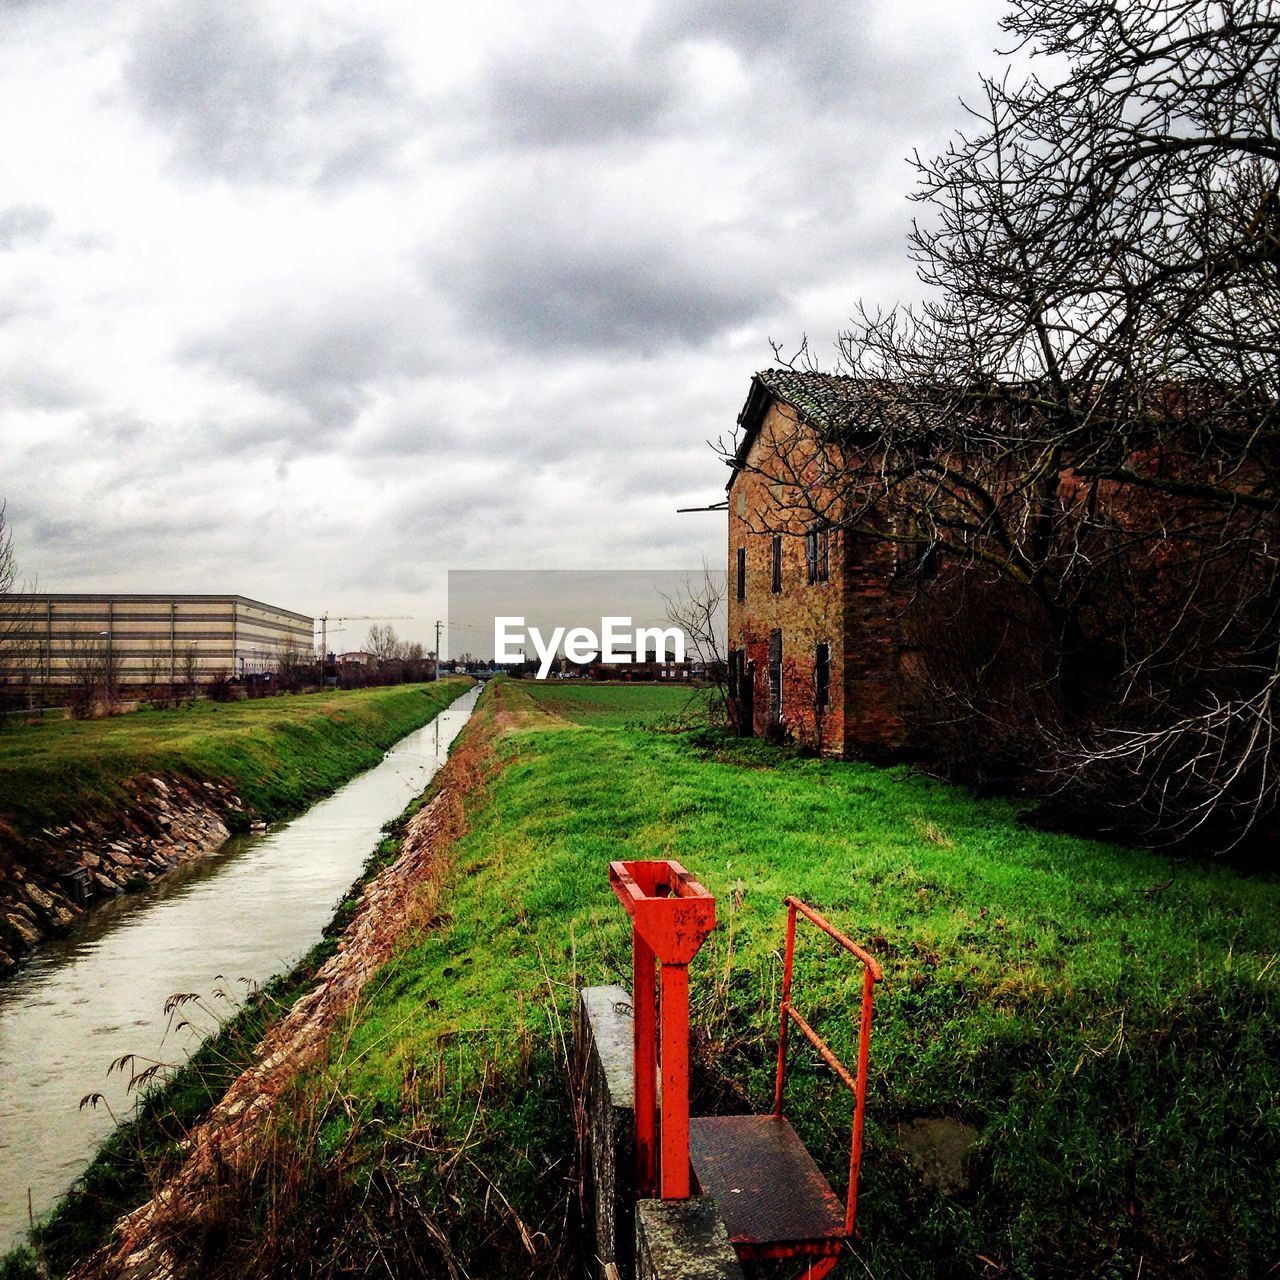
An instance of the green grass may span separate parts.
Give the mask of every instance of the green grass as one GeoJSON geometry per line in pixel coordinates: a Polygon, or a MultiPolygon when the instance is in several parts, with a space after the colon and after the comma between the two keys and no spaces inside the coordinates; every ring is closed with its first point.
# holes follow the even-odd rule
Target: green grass
{"type": "MultiPolygon", "coordinates": [[[[1241,1276],[1266,1274],[1280,1232],[1280,884],[1024,827],[1016,803],[983,799],[898,769],[809,759],[699,731],[657,733],[628,725],[677,713],[685,691],[523,685],[497,681],[462,739],[491,735],[494,767],[470,798],[468,831],[456,844],[441,913],[377,974],[322,1072],[299,1089],[299,1141],[312,1152],[306,1187],[281,1214],[271,1178],[259,1177],[251,1206],[223,1238],[228,1274],[260,1274],[263,1234],[302,1242],[320,1274],[355,1274],[377,1262],[399,1274],[570,1275],[574,1138],[562,1072],[569,1011],[579,984],[629,980],[629,937],[605,874],[610,858],[678,858],[716,894],[721,927],[693,963],[694,1103],[702,1109],[766,1109],[771,1095],[784,895],[798,893],[881,957],[887,977],[877,996],[860,1219],[862,1263],[870,1276],[1241,1276]],[[969,1191],[949,1199],[925,1187],[898,1145],[897,1124],[919,1116],[960,1118],[980,1128],[969,1191]]],[[[859,979],[842,956],[808,934],[797,957],[796,1003],[846,1058],[852,1049],[859,979]]],[[[795,1053],[792,1117],[838,1192],[847,1166],[849,1098],[808,1052],[795,1053]]]]}
{"type": "MultiPolygon", "coordinates": [[[[875,1276],[982,1273],[982,1254],[1019,1275],[1086,1274],[1247,1275],[1268,1265],[1280,1230],[1280,885],[1022,826],[1017,804],[986,799],[892,768],[789,758],[734,744],[620,728],[628,692],[650,717],[676,708],[676,691],[506,686],[502,693],[516,711],[524,698],[579,723],[529,720],[497,741],[502,766],[474,806],[471,832],[456,845],[448,922],[409,945],[386,969],[342,1046],[334,1072],[363,1115],[378,1117],[379,1142],[430,1120],[456,1139],[474,1127],[476,1087],[489,1074],[483,1124],[496,1163],[483,1172],[530,1219],[553,1212],[546,1166],[567,1155],[562,1103],[531,1106],[529,1078],[515,1069],[510,1100],[503,1098],[502,1063],[518,1063],[565,1020],[575,983],[628,981],[627,931],[605,877],[610,858],[676,857],[717,893],[722,929],[694,964],[694,1021],[712,1029],[701,1045],[703,1105],[718,1103],[740,1086],[757,1109],[769,1099],[784,895],[798,893],[882,957],[887,978],[878,996],[862,1206],[863,1258],[875,1276]],[[953,1201],[926,1190],[897,1146],[895,1123],[919,1115],[960,1117],[981,1127],[974,1187],[953,1201]],[[408,1088],[430,1063],[443,1063],[446,1082],[421,1100],[408,1088]]],[[[841,958],[807,938],[798,961],[796,1001],[844,1053],[852,1048],[857,977],[841,958]]],[[[800,1053],[794,1093],[797,1123],[837,1188],[847,1156],[847,1098],[800,1053]]],[[[469,1206],[455,1211],[457,1247],[479,1250],[494,1226],[468,1222],[469,1206]]],[[[414,1176],[435,1187],[428,1159],[414,1176]]]]}
{"type": "Polygon", "coordinates": [[[131,804],[130,783],[155,774],[231,783],[252,813],[269,821],[296,813],[378,759],[401,736],[425,723],[471,684],[465,680],[271,698],[226,704],[203,702],[182,709],[150,710],[94,721],[56,721],[0,731],[0,843],[22,844],[53,823],[111,818],[131,804]]]}
{"type": "MultiPolygon", "coordinates": [[[[77,1182],[33,1232],[32,1244],[52,1275],[62,1275],[104,1242],[118,1218],[143,1203],[184,1156],[183,1141],[241,1072],[253,1063],[256,1048],[266,1030],[286,1014],[296,999],[310,989],[315,973],[337,948],[337,942],[359,903],[359,886],[382,869],[397,851],[397,839],[388,837],[372,852],[358,880],[339,905],[320,942],[288,973],[275,978],[251,997],[183,1066],[143,1093],[135,1114],[114,1130],[77,1182]]],[[[281,709],[296,723],[313,730],[316,716],[349,712],[351,698],[357,699],[360,723],[372,734],[384,734],[408,724],[396,737],[436,714],[471,686],[470,680],[445,680],[433,684],[295,698],[281,709]]],[[[20,1247],[0,1257],[0,1280],[27,1280],[40,1274],[32,1247],[20,1247]]],[[[261,733],[279,721],[261,715],[245,717],[241,730],[261,733]]],[[[217,707],[222,712],[261,708],[259,703],[217,707]]],[[[215,729],[228,736],[236,727],[220,721],[215,729]]]]}
{"type": "Polygon", "coordinates": [[[592,681],[573,682],[553,681],[538,682],[528,681],[520,687],[542,709],[550,714],[573,722],[601,727],[622,728],[678,722],[694,719],[708,696],[704,689],[688,685],[664,684],[603,684],[592,681]]]}

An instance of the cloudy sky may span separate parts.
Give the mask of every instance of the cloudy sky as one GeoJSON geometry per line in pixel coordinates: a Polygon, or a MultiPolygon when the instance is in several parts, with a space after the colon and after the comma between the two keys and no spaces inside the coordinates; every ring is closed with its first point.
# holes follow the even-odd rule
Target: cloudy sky
{"type": "MultiPolygon", "coordinates": [[[[646,4],[440,4],[391,0],[0,0],[0,484],[22,572],[44,591],[234,591],[309,613],[409,615],[399,632],[430,641],[451,568],[669,568],[723,562],[723,517],[673,513],[720,497],[726,473],[705,442],[731,429],[753,370],[770,364],[769,337],[792,346],[804,333],[824,356],[859,298],[892,304],[917,292],[905,253],[911,149],[937,150],[964,119],[958,102],[996,65],[998,3],[966,0],[662,0],[646,4]]],[[[357,644],[368,624],[351,623],[340,643],[357,644]]]]}

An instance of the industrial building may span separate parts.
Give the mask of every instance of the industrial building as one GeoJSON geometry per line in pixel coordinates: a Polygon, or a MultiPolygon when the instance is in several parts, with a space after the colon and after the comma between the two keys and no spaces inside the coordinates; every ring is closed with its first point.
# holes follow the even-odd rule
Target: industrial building
{"type": "Polygon", "coordinates": [[[80,667],[93,655],[109,655],[118,684],[144,684],[242,677],[274,671],[281,658],[292,654],[308,660],[314,655],[313,618],[237,595],[68,594],[0,593],[0,682],[26,685],[75,683],[80,667]]]}

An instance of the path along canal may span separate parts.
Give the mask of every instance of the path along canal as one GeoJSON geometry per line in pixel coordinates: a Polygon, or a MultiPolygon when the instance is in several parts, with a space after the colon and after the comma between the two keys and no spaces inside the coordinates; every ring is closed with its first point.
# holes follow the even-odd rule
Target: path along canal
{"type": "Polygon", "coordinates": [[[380,829],[428,785],[476,703],[478,688],[459,698],[427,725],[403,738],[377,765],[294,821],[262,835],[235,837],[217,853],[172,872],[146,891],[103,904],[69,937],[48,942],[0,984],[0,1254],[22,1241],[28,1223],[28,1196],[38,1219],[69,1186],[113,1126],[111,1112],[123,1119],[133,1110],[126,1077],[106,1069],[120,1054],[135,1053],[141,1061],[181,1062],[216,1024],[214,1016],[187,1005],[176,1017],[204,1024],[200,1030],[171,1031],[163,1007],[171,993],[200,992],[203,1005],[225,1018],[247,990],[288,969],[314,945],[380,838],[380,829]],[[79,1109],[82,1096],[101,1092],[109,1106],[79,1109]]]}

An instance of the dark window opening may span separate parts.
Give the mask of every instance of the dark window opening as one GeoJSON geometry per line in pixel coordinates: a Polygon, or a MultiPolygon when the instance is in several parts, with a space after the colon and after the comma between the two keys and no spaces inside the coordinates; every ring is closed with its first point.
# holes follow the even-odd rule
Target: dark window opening
{"type": "Polygon", "coordinates": [[[738,547],[736,554],[736,599],[741,602],[746,599],[746,547],[738,547]]]}
{"type": "Polygon", "coordinates": [[[829,553],[830,531],[826,526],[814,526],[807,531],[805,537],[807,578],[810,584],[827,581],[829,577],[829,553]]]}
{"type": "Polygon", "coordinates": [[[920,545],[918,541],[901,536],[894,544],[895,567],[898,573],[903,574],[908,572],[912,569],[918,558],[920,550],[920,545]]]}
{"type": "Polygon", "coordinates": [[[782,592],[782,535],[774,535],[772,539],[772,575],[771,588],[774,593],[782,592]]]}
{"type": "Polygon", "coordinates": [[[771,629],[769,640],[769,664],[768,668],[769,686],[769,720],[772,725],[781,725],[782,713],[782,633],[780,629],[771,629]]]}
{"type": "Polygon", "coordinates": [[[940,549],[937,544],[918,537],[901,540],[896,545],[896,563],[899,574],[913,574],[921,578],[930,579],[937,577],[941,563],[940,549]]]}
{"type": "Polygon", "coordinates": [[[941,560],[940,548],[934,543],[926,546],[919,558],[917,571],[922,578],[931,579],[938,577],[941,560]]]}
{"type": "Polygon", "coordinates": [[[824,709],[830,705],[830,647],[828,643],[821,643],[816,646],[815,659],[815,705],[820,710],[824,709]]]}
{"type": "Polygon", "coordinates": [[[739,688],[740,670],[742,658],[742,650],[734,649],[729,652],[728,673],[728,695],[730,699],[738,698],[739,688]]]}

